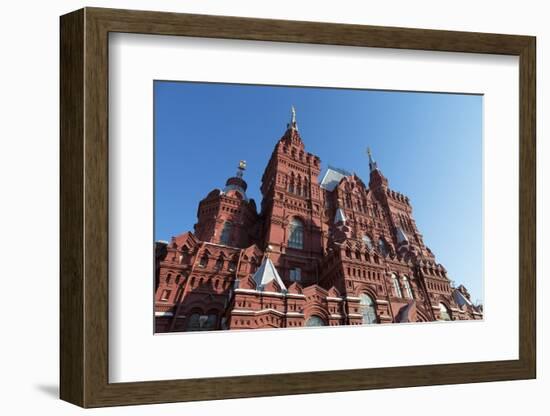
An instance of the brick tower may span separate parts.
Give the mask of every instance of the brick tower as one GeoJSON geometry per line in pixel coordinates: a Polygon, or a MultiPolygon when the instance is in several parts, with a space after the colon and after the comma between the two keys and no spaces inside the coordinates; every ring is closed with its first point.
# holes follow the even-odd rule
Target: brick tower
{"type": "Polygon", "coordinates": [[[225,245],[239,247],[247,247],[256,241],[257,221],[256,205],[254,201],[248,198],[246,192],[247,184],[243,178],[243,174],[246,168],[246,161],[240,161],[236,175],[227,180],[224,188],[211,191],[199,204],[197,213],[198,221],[195,225],[195,234],[199,240],[225,245]]]}
{"type": "Polygon", "coordinates": [[[284,134],[276,144],[270,159],[262,177],[261,191],[263,196],[261,216],[263,223],[262,244],[264,248],[270,246],[272,251],[271,258],[285,283],[299,282],[304,285],[319,282],[318,262],[322,257],[321,230],[322,218],[321,209],[322,203],[318,178],[320,171],[320,158],[306,151],[298,129],[295,110],[293,106],[290,121],[284,134]]]}

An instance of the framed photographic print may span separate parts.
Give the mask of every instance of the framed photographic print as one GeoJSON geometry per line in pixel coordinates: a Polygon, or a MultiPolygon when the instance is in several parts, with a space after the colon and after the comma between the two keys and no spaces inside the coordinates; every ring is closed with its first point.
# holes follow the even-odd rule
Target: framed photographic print
{"type": "Polygon", "coordinates": [[[263,396],[535,378],[536,373],[535,294],[535,37],[89,8],[61,16],[61,399],[86,407],[263,396]]]}

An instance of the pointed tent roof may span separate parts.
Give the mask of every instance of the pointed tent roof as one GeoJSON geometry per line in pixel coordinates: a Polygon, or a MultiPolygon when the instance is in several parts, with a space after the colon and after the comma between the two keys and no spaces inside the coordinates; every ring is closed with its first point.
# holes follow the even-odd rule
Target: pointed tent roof
{"type": "Polygon", "coordinates": [[[401,227],[397,227],[396,233],[397,235],[397,240],[399,244],[404,242],[408,243],[408,239],[401,227]]]}
{"type": "Polygon", "coordinates": [[[344,223],[346,220],[345,214],[343,210],[340,208],[338,208],[336,212],[335,217],[334,223],[336,224],[340,222],[344,223]]]}
{"type": "Polygon", "coordinates": [[[322,188],[327,190],[331,192],[336,188],[342,179],[347,176],[351,176],[352,174],[342,169],[337,168],[329,166],[322,179],[320,185],[322,188]]]}
{"type": "Polygon", "coordinates": [[[273,263],[267,256],[265,258],[261,265],[254,275],[253,278],[257,286],[257,290],[263,290],[263,287],[269,283],[274,280],[278,284],[282,291],[286,291],[286,288],[273,263]]]}
{"type": "Polygon", "coordinates": [[[455,289],[453,292],[453,297],[455,301],[459,306],[464,306],[462,305],[466,304],[470,306],[473,306],[472,302],[465,297],[458,289],[455,289]]]}

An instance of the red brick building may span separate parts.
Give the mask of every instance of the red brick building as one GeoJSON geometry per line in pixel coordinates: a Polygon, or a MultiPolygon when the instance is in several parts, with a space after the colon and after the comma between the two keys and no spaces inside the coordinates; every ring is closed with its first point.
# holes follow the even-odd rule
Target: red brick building
{"type": "Polygon", "coordinates": [[[223,189],[212,190],[199,204],[194,232],[185,232],[166,242],[155,242],[156,269],[155,318],[157,332],[290,327],[482,319],[482,308],[473,304],[465,286],[453,287],[445,269],[425,244],[412,216],[412,207],[408,197],[389,188],[388,181],[369,152],[370,177],[368,185],[356,175],[330,166],[320,179],[321,163],[319,157],[307,152],[301,138],[293,108],[291,121],[281,139],[277,141],[262,178],[260,214],[254,201],[246,196],[247,184],[243,178],[245,163],[241,161],[236,175],[228,179],[223,189]]]}

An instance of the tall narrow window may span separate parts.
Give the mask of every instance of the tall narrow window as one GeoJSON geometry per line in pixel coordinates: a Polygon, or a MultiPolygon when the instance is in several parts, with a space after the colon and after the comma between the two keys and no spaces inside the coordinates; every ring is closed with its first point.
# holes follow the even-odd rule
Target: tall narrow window
{"type": "Polygon", "coordinates": [[[394,289],[394,293],[396,297],[403,298],[402,293],[397,276],[394,274],[392,274],[392,284],[394,289]]]}
{"type": "Polygon", "coordinates": [[[374,301],[371,297],[365,294],[360,294],[360,308],[363,319],[363,324],[372,324],[377,322],[376,310],[374,301]]]}
{"type": "Polygon", "coordinates": [[[221,257],[216,260],[215,269],[217,271],[221,270],[223,267],[224,260],[221,257]]]}
{"type": "Polygon", "coordinates": [[[299,249],[303,249],[303,236],[304,228],[302,223],[298,218],[293,218],[290,225],[289,242],[289,247],[299,249]]]}
{"type": "Polygon", "coordinates": [[[378,247],[380,252],[383,256],[387,256],[389,254],[389,250],[388,246],[386,242],[383,238],[380,238],[378,242],[378,247]]]}
{"type": "Polygon", "coordinates": [[[290,276],[290,281],[295,282],[300,282],[301,280],[301,269],[297,267],[290,269],[290,273],[289,278],[290,276]]]}
{"type": "Polygon", "coordinates": [[[450,321],[451,319],[449,312],[447,308],[444,304],[440,303],[439,305],[440,315],[440,320],[446,321],[450,321]]]}
{"type": "Polygon", "coordinates": [[[403,279],[403,283],[405,290],[406,297],[410,299],[413,299],[413,294],[411,286],[407,276],[404,276],[403,279]]]}
{"type": "Polygon", "coordinates": [[[231,222],[227,221],[224,224],[221,235],[220,240],[221,244],[228,245],[232,244],[231,243],[231,238],[232,230],[233,226],[231,222]]]}

